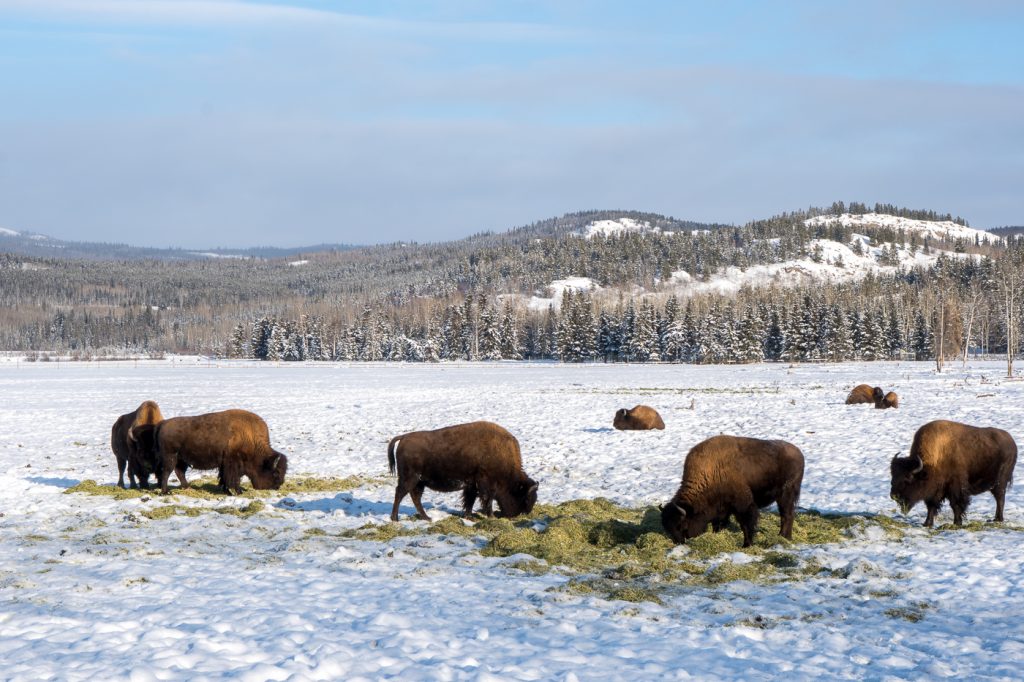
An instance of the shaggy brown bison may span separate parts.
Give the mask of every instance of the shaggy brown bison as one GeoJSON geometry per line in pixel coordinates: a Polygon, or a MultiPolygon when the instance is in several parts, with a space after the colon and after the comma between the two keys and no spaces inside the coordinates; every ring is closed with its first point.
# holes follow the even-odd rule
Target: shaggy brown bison
{"type": "Polygon", "coordinates": [[[875,408],[877,409],[898,408],[899,404],[898,394],[890,391],[883,396],[882,399],[875,401],[875,408]]]}
{"type": "Polygon", "coordinates": [[[532,511],[537,499],[538,484],[523,472],[519,442],[503,427],[487,421],[477,421],[428,431],[411,432],[393,438],[388,445],[389,470],[398,477],[391,519],[397,522],[400,502],[409,494],[421,520],[431,520],[421,505],[421,497],[426,487],[443,493],[463,489],[463,507],[465,516],[471,515],[474,503],[479,495],[484,515],[492,515],[492,501],[497,501],[501,516],[512,517],[532,511]]]}
{"type": "Polygon", "coordinates": [[[915,434],[909,457],[894,456],[891,462],[891,496],[906,514],[917,502],[924,501],[928,510],[924,526],[931,527],[944,499],[948,499],[954,514],[954,523],[960,527],[971,496],[990,491],[996,500],[995,522],[1003,521],[1005,493],[1011,482],[1017,455],[1017,446],[1008,432],[997,428],[977,427],[951,421],[939,420],[922,425],[915,434]]]}
{"type": "Polygon", "coordinates": [[[619,430],[663,430],[665,425],[659,413],[654,409],[645,405],[638,405],[628,410],[624,408],[617,410],[612,425],[619,430]]]}
{"type": "Polygon", "coordinates": [[[867,384],[861,384],[852,389],[844,403],[848,405],[854,404],[873,403],[877,405],[879,401],[884,399],[884,391],[879,387],[872,387],[867,384]]]}
{"type": "Polygon", "coordinates": [[[148,462],[139,455],[139,448],[131,433],[132,428],[139,425],[155,424],[163,420],[160,409],[156,402],[148,400],[140,404],[136,410],[120,416],[114,423],[111,430],[111,448],[116,458],[119,473],[118,486],[125,488],[124,475],[127,467],[130,488],[149,488],[149,476],[153,471],[152,462],[148,462]]]}
{"type": "Polygon", "coordinates": [[[799,497],[805,461],[800,450],[788,442],[721,435],[708,439],[694,446],[686,457],[681,485],[672,500],[662,507],[662,525],[674,542],[679,543],[702,534],[710,521],[716,531],[724,528],[731,514],[742,527],[744,548],[752,545],[759,517],[759,509],[777,502],[781,518],[781,536],[791,538],[796,505],[799,497]]]}
{"type": "Polygon", "coordinates": [[[218,469],[221,486],[226,493],[241,493],[241,475],[247,476],[255,489],[277,489],[283,484],[287,469],[287,457],[270,446],[268,428],[264,420],[257,415],[244,410],[234,409],[189,417],[177,417],[165,420],[153,427],[138,427],[133,430],[139,443],[154,455],[160,466],[160,486],[165,495],[168,491],[168,479],[171,471],[175,472],[183,487],[189,487],[185,477],[185,469],[190,466],[197,469],[218,469]]]}

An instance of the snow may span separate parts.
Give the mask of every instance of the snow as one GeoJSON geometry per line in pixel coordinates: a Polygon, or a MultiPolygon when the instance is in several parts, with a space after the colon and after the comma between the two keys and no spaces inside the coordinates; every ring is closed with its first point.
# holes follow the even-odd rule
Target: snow
{"type": "Polygon", "coordinates": [[[972,254],[949,252],[934,248],[926,255],[920,247],[915,250],[906,245],[896,245],[889,243],[873,244],[871,238],[854,233],[849,245],[827,240],[811,240],[810,249],[818,249],[820,261],[808,258],[751,266],[744,269],[733,266],[720,269],[705,280],[696,280],[690,273],[681,270],[673,272],[668,283],[678,295],[692,295],[706,293],[733,295],[745,286],[756,287],[774,285],[785,286],[799,286],[814,281],[848,282],[862,279],[869,274],[891,274],[900,269],[927,268],[935,264],[941,254],[951,258],[977,258],[972,254]],[[884,249],[895,249],[897,265],[884,265],[879,262],[884,249]],[[859,243],[860,255],[852,247],[859,243]]]}
{"type": "Polygon", "coordinates": [[[5,228],[0,227],[0,235],[5,236],[18,236],[20,233],[16,231],[5,228]]]}
{"type": "Polygon", "coordinates": [[[309,263],[309,261],[307,260],[299,260],[295,261],[292,261],[288,262],[288,265],[293,266],[299,266],[304,265],[309,263]]]}
{"type": "MultiPolygon", "coordinates": [[[[232,407],[250,408],[268,420],[273,444],[290,457],[289,474],[384,476],[387,441],[397,433],[479,419],[497,420],[520,438],[526,471],[539,480],[542,502],[603,495],[628,504],[663,502],[676,490],[686,449],[718,432],[789,439],[808,459],[800,507],[825,512],[899,514],[889,497],[889,459],[907,449],[917,426],[936,418],[1002,426],[1019,440],[1024,434],[1024,382],[1003,380],[1004,363],[978,362],[937,375],[930,363],[745,366],[496,364],[279,364],[173,358],[167,361],[84,363],[0,363],[0,640],[5,678],[260,679],[728,679],[1018,678],[1024,662],[1024,542],[1024,486],[1010,488],[1004,526],[977,531],[915,528],[899,541],[870,530],[840,544],[803,550],[835,573],[770,585],[739,582],[681,590],[662,604],[621,602],[553,590],[569,578],[555,571],[535,577],[475,553],[472,539],[420,535],[382,543],[336,537],[341,530],[387,521],[394,490],[387,478],[347,492],[269,497],[266,508],[248,519],[217,514],[150,521],[138,513],[161,502],[61,494],[82,479],[117,480],[108,434],[114,418],[146,399],[157,399],[165,415],[193,414],[232,407]],[[659,408],[668,426],[661,432],[617,432],[609,427],[615,409],[643,402],[659,408]],[[884,411],[842,404],[849,387],[864,381],[900,393],[901,408],[884,411]]],[[[458,508],[459,495],[427,492],[423,500],[435,519],[458,508]]],[[[967,520],[990,518],[995,504],[988,494],[975,497],[967,520]]],[[[907,519],[920,525],[925,511],[919,504],[907,519]]],[[[951,522],[947,505],[937,521],[951,522]]]]}
{"type": "Polygon", "coordinates": [[[963,239],[973,243],[976,239],[982,242],[999,243],[1003,240],[992,233],[963,226],[951,221],[929,221],[906,218],[885,214],[869,213],[864,215],[856,214],[828,215],[814,217],[804,221],[808,226],[825,225],[837,223],[850,227],[886,227],[913,232],[939,240],[950,240],[963,239]]]}
{"type": "Polygon", "coordinates": [[[571,289],[575,291],[598,291],[602,288],[591,278],[583,277],[571,277],[554,281],[546,287],[546,296],[538,292],[527,301],[527,307],[532,310],[541,311],[547,310],[549,306],[553,306],[556,310],[560,309],[563,292],[567,289],[571,289]]]}
{"type": "Polygon", "coordinates": [[[193,255],[214,259],[243,259],[247,256],[235,254],[225,254],[210,252],[189,252],[193,255]]]}
{"type": "Polygon", "coordinates": [[[575,234],[590,240],[597,236],[607,237],[628,232],[659,232],[660,228],[654,227],[645,221],[639,221],[628,218],[623,218],[616,220],[607,220],[593,221],[575,234]]]}

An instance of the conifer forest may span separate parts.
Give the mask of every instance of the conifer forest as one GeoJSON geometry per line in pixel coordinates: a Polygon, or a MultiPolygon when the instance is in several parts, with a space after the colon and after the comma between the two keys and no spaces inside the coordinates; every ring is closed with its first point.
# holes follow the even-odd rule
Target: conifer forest
{"type": "Polygon", "coordinates": [[[826,208],[809,208],[738,226],[698,223],[632,211],[590,211],[571,214],[500,233],[481,233],[456,242],[429,244],[402,243],[356,248],[317,250],[287,257],[155,258],[118,247],[116,257],[63,258],[0,252],[0,349],[25,352],[31,359],[119,357],[176,353],[281,361],[322,360],[431,362],[553,359],[564,361],[730,363],[909,359],[947,361],[973,354],[1016,354],[1020,347],[1024,245],[1014,236],[938,237],[932,233],[896,228],[886,221],[853,225],[828,217],[873,214],[967,226],[961,218],[892,206],[836,203],[826,208]],[[790,263],[825,262],[845,276],[784,278],[790,263]],[[858,257],[870,251],[876,267],[862,271],[825,251],[830,243],[848,246],[858,257]],[[775,279],[750,283],[740,274],[770,264],[783,264],[775,279]],[[644,225],[644,229],[585,233],[604,220],[644,225]],[[715,287],[726,272],[739,273],[736,287],[715,287]],[[561,280],[583,281],[583,285],[554,287],[561,280]]]}

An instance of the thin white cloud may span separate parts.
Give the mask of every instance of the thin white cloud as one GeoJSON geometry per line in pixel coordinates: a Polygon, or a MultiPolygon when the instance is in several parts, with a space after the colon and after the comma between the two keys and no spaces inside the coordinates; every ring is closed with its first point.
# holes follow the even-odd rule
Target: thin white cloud
{"type": "Polygon", "coordinates": [[[34,19],[80,22],[183,26],[188,25],[240,26],[255,25],[291,27],[306,26],[446,39],[515,41],[561,40],[580,35],[579,31],[540,24],[517,22],[448,22],[400,20],[282,4],[251,3],[240,0],[0,0],[0,18],[5,15],[34,19]]]}

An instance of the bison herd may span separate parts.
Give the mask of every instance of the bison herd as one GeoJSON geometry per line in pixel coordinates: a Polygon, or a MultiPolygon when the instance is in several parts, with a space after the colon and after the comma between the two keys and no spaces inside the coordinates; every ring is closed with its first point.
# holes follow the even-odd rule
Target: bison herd
{"type": "MultiPolygon", "coordinates": [[[[116,457],[122,489],[126,468],[130,487],[149,488],[149,476],[155,475],[164,494],[168,493],[168,477],[173,470],[182,487],[187,487],[186,468],[218,470],[219,485],[225,494],[240,494],[243,474],[256,489],[278,489],[284,483],[288,458],[271,447],[266,422],[254,413],[236,409],[195,416],[164,419],[156,402],[146,400],[134,411],[118,417],[111,430],[111,447],[116,457]]],[[[752,545],[761,509],[774,503],[779,507],[782,537],[791,538],[804,470],[804,456],[796,446],[784,441],[721,435],[699,442],[686,455],[681,483],[673,498],[660,508],[663,528],[676,544],[704,533],[709,523],[717,533],[734,517],[742,530],[744,547],[752,545]]],[[[495,502],[502,517],[530,514],[537,500],[538,484],[523,471],[519,441],[503,427],[485,420],[428,431],[414,431],[394,437],[387,446],[388,469],[398,480],[390,519],[397,522],[400,503],[409,494],[420,519],[430,520],[420,501],[425,490],[463,493],[463,512],[469,517],[478,497],[483,515],[492,516],[495,502]]],[[[938,420],[918,428],[908,457],[895,456],[890,463],[892,497],[905,512],[922,500],[928,511],[924,525],[930,528],[943,501],[948,499],[959,527],[972,496],[990,491],[996,500],[995,522],[1003,521],[1005,492],[1011,481],[1018,447],[1007,431],[938,420]]],[[[665,429],[665,424],[658,412],[647,405],[616,411],[612,425],[619,430],[665,429]]],[[[872,403],[879,409],[898,407],[897,394],[863,384],[852,389],[845,404],[872,403]]]]}

